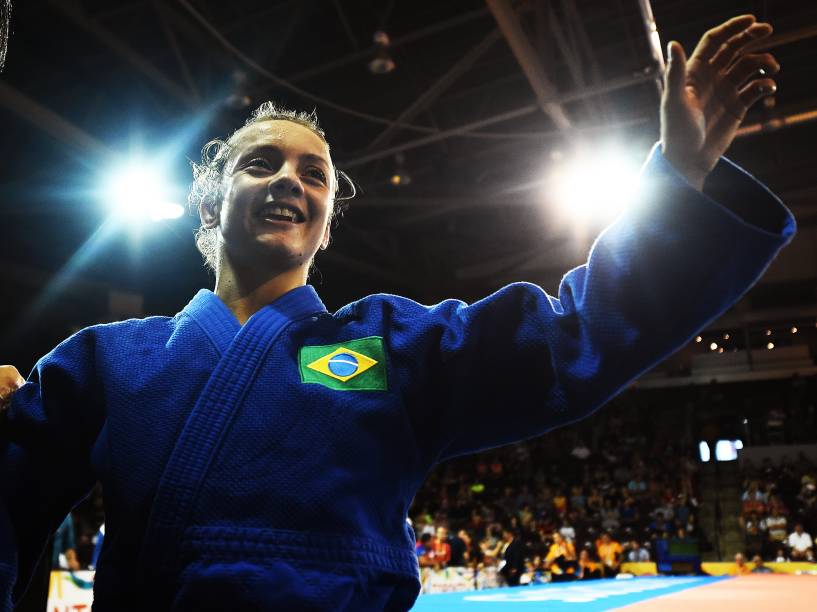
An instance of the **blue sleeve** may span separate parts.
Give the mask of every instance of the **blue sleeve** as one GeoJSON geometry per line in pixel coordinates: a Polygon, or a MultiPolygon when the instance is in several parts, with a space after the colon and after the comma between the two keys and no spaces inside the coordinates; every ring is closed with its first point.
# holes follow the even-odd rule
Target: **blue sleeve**
{"type": "Polygon", "coordinates": [[[528,438],[590,415],[642,373],[687,343],[700,330],[726,310],[754,284],[795,231],[794,217],[770,191],[730,162],[721,160],[708,183],[719,185],[719,202],[695,189],[665,160],[656,146],[643,169],[639,194],[629,208],[595,240],[586,263],[564,275],[555,298],[533,284],[516,283],[470,306],[452,299],[424,311],[411,313],[412,320],[398,322],[403,328],[421,330],[424,337],[412,347],[427,366],[422,395],[409,399],[411,416],[422,451],[432,462],[528,438]]]}
{"type": "Polygon", "coordinates": [[[93,333],[83,330],[62,343],[37,363],[26,384],[16,392],[0,424],[0,611],[9,611],[26,590],[31,575],[50,535],[58,528],[74,505],[89,493],[96,479],[91,468],[91,449],[101,427],[102,418],[100,386],[95,376],[95,346],[93,333]]]}

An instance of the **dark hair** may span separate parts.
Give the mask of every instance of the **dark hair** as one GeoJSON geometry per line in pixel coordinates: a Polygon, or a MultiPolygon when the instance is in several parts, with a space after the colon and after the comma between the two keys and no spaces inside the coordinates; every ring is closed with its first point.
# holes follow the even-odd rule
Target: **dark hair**
{"type": "MultiPolygon", "coordinates": [[[[329,147],[325,133],[319,125],[315,111],[309,113],[287,109],[267,101],[254,110],[241,128],[236,129],[226,140],[215,138],[206,143],[202,149],[201,163],[191,162],[193,181],[188,198],[188,202],[194,213],[198,215],[198,208],[202,203],[213,210],[217,208],[223,195],[224,173],[238,135],[244,128],[263,121],[280,120],[289,121],[308,128],[322,140],[329,147]]],[[[195,234],[196,245],[205,260],[205,265],[213,271],[217,269],[219,252],[217,229],[200,227],[195,234]]],[[[355,186],[349,177],[333,165],[333,177],[332,218],[335,219],[343,210],[335,203],[351,199],[355,194],[355,186]],[[351,189],[350,195],[338,198],[340,180],[345,179],[351,189]]]]}

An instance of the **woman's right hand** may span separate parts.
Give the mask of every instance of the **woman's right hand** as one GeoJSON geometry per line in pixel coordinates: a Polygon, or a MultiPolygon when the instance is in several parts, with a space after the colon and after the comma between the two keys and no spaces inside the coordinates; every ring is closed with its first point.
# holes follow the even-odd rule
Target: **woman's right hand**
{"type": "Polygon", "coordinates": [[[2,365],[0,368],[0,413],[7,408],[13,394],[18,389],[26,382],[15,367],[10,365],[2,365]]]}

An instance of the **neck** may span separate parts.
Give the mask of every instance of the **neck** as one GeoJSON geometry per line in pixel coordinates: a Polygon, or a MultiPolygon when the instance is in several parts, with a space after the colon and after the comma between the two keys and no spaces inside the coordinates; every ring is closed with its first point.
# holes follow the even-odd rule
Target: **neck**
{"type": "Polygon", "coordinates": [[[214,292],[232,312],[242,326],[256,312],[265,306],[291,290],[306,284],[306,276],[305,269],[299,267],[281,272],[271,276],[257,270],[237,270],[222,260],[219,265],[214,292]]]}

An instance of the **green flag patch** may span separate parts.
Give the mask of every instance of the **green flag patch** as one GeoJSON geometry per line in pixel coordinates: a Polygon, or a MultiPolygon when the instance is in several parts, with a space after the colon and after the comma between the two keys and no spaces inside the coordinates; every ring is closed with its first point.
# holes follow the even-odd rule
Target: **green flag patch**
{"type": "Polygon", "coordinates": [[[387,390],[387,382],[386,357],[382,337],[373,336],[330,345],[301,347],[299,354],[299,368],[302,383],[320,384],[336,390],[387,390]]]}

